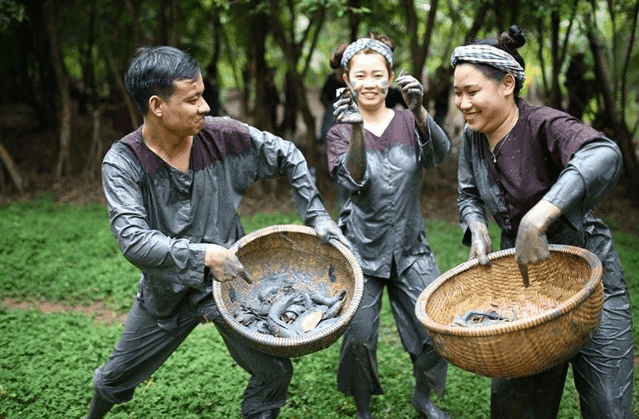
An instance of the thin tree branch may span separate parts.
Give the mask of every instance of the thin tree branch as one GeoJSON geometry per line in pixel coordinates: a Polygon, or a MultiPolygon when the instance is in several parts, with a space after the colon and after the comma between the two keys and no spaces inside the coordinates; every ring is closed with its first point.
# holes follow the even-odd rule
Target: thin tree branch
{"type": "Polygon", "coordinates": [[[438,0],[431,0],[430,8],[427,20],[426,29],[424,33],[422,45],[420,49],[421,53],[420,52],[419,59],[420,67],[424,66],[426,58],[428,55],[430,43],[431,38],[434,27],[434,22],[436,17],[436,13],[438,8],[438,0]]]}
{"type": "Polygon", "coordinates": [[[565,62],[570,36],[572,32],[572,29],[575,17],[576,17],[577,7],[579,0],[574,0],[572,7],[572,12],[569,20],[569,24],[565,34],[561,52],[560,55],[560,62],[565,62]]]}
{"type": "MultiPolygon", "coordinates": [[[[632,29],[630,33],[629,39],[628,46],[624,60],[621,79],[621,104],[623,109],[625,109],[626,100],[627,94],[627,74],[629,66],[631,54],[634,46],[635,33],[636,31],[639,12],[639,0],[636,0],[633,10],[632,23],[632,29]]],[[[622,121],[625,121],[625,112],[622,112],[622,121]]],[[[636,130],[636,124],[633,130],[633,134],[636,130]]]]}
{"type": "Polygon", "coordinates": [[[544,51],[543,44],[544,39],[543,36],[543,18],[538,16],[537,20],[536,25],[539,42],[538,57],[540,61],[540,65],[542,74],[542,80],[545,92],[549,91],[548,87],[546,69],[545,62],[543,54],[543,49],[544,51]]]}
{"type": "Polygon", "coordinates": [[[611,53],[612,57],[611,63],[612,69],[613,89],[614,87],[613,93],[616,101],[619,95],[619,81],[617,80],[617,76],[619,73],[617,59],[616,55],[616,51],[619,51],[618,46],[616,34],[617,34],[616,15],[612,1],[607,0],[606,3],[610,17],[610,21],[612,29],[613,36],[612,37],[612,49],[611,53]]]}
{"type": "Polygon", "coordinates": [[[314,50],[316,49],[319,39],[320,32],[323,25],[326,13],[323,6],[316,14],[312,22],[315,22],[316,29],[308,51],[301,76],[304,78],[307,74],[310,68],[310,65],[314,50]]]}

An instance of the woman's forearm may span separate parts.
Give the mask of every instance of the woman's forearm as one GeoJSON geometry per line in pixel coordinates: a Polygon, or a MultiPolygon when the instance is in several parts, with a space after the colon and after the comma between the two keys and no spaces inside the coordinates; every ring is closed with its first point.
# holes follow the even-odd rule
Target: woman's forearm
{"type": "Polygon", "coordinates": [[[362,122],[357,124],[352,124],[351,136],[348,150],[345,161],[345,166],[355,181],[361,181],[366,171],[366,155],[363,124],[362,122]]]}

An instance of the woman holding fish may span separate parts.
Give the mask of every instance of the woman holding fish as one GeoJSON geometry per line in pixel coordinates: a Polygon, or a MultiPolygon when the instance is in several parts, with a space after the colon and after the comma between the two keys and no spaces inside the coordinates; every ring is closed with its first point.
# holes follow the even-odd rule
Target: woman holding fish
{"type": "Polygon", "coordinates": [[[348,191],[348,198],[339,215],[338,224],[359,255],[365,278],[364,296],[349,328],[344,335],[338,370],[338,389],[355,399],[358,419],[371,418],[370,403],[372,394],[383,394],[377,370],[376,351],[383,289],[386,285],[402,343],[412,360],[416,384],[411,403],[421,415],[428,418],[449,417],[431,402],[431,390],[443,397],[447,365],[436,352],[415,314],[415,304],[422,290],[439,275],[435,259],[426,239],[424,222],[420,211],[419,194],[423,169],[438,165],[451,148],[450,140],[423,107],[423,87],[413,76],[400,74],[396,82],[409,109],[396,110],[386,107],[385,98],[394,79],[393,62],[394,43],[387,37],[372,35],[368,38],[361,38],[351,44],[341,44],[331,57],[331,68],[344,68],[347,88],[335,105],[338,124],[331,128],[327,136],[327,150],[329,170],[336,182],[348,191]]]}

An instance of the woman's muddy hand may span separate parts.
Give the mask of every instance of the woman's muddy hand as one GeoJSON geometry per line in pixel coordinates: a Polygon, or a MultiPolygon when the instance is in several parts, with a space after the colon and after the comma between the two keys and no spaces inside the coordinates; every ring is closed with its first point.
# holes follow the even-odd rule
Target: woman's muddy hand
{"type": "Polygon", "coordinates": [[[336,117],[338,123],[359,124],[363,124],[363,119],[358,107],[353,98],[352,91],[347,87],[342,93],[339,99],[333,105],[335,109],[333,113],[336,117]]]}

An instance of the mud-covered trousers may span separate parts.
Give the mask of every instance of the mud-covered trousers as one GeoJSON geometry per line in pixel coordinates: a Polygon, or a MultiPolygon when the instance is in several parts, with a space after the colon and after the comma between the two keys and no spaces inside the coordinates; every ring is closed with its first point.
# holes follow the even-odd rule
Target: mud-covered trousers
{"type": "MultiPolygon", "coordinates": [[[[121,339],[105,364],[96,370],[94,377],[94,389],[107,400],[113,403],[122,403],[132,399],[135,387],[151,375],[177,348],[197,325],[208,320],[213,321],[224,341],[232,358],[251,375],[243,396],[242,411],[242,418],[276,418],[280,407],[285,405],[288,387],[292,377],[293,367],[289,358],[274,357],[254,349],[233,337],[223,323],[218,311],[212,300],[195,308],[191,308],[186,300],[180,305],[177,321],[169,330],[163,329],[141,304],[136,300],[129,314],[121,339]]],[[[212,364],[210,368],[223,368],[212,364]]],[[[213,382],[210,391],[216,389],[213,382]]]]}
{"type": "Polygon", "coordinates": [[[356,396],[355,391],[360,392],[368,390],[369,394],[384,394],[378,373],[377,356],[377,346],[383,290],[386,285],[392,310],[403,347],[410,354],[416,384],[414,399],[428,398],[431,390],[442,398],[444,394],[447,368],[447,362],[436,353],[429,338],[415,314],[415,307],[418,297],[426,286],[440,275],[434,258],[431,253],[419,259],[399,275],[393,262],[390,278],[381,278],[365,275],[365,281],[363,298],[351,324],[344,334],[340,355],[337,378],[337,389],[349,396],[356,396]]]}
{"type": "MultiPolygon", "coordinates": [[[[602,261],[604,266],[604,304],[600,326],[590,342],[566,363],[544,372],[531,376],[513,379],[494,379],[492,383],[491,406],[492,419],[553,419],[557,417],[569,363],[572,367],[575,386],[579,394],[581,414],[584,419],[632,419],[633,371],[633,353],[632,318],[629,295],[618,256],[615,251],[597,253],[611,255],[602,261]]],[[[595,251],[600,247],[608,247],[613,246],[611,241],[603,241],[594,246],[591,239],[589,249],[595,251]]]]}

